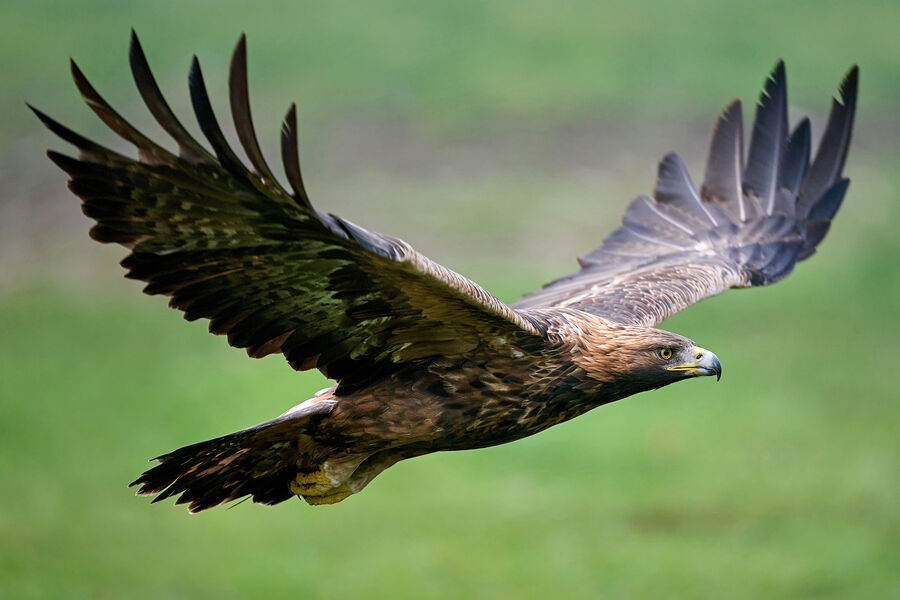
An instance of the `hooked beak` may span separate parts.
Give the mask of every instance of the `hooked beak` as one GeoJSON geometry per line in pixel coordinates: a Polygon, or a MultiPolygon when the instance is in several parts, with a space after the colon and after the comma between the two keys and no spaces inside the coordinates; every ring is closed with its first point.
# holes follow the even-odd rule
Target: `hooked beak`
{"type": "Polygon", "coordinates": [[[699,347],[692,348],[693,360],[674,366],[666,368],[671,371],[685,371],[694,376],[704,376],[715,375],[718,381],[721,377],[722,369],[720,361],[714,353],[699,347]]]}

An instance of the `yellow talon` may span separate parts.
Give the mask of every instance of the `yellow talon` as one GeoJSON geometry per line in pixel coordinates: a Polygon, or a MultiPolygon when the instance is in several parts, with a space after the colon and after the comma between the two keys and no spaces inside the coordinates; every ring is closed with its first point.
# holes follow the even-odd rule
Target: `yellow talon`
{"type": "Polygon", "coordinates": [[[306,502],[311,505],[321,505],[337,503],[343,500],[352,494],[346,484],[342,484],[340,487],[334,488],[332,492],[324,495],[304,495],[303,497],[306,502]]]}

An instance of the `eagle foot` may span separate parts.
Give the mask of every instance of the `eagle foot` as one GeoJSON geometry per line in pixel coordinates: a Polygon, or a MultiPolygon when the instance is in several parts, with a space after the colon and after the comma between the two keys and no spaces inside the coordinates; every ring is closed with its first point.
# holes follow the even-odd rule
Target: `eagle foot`
{"type": "Polygon", "coordinates": [[[338,502],[353,494],[345,482],[339,484],[325,473],[322,467],[314,471],[300,471],[291,483],[290,488],[295,495],[303,497],[306,502],[311,505],[331,504],[338,502]]]}
{"type": "Polygon", "coordinates": [[[336,482],[327,476],[323,468],[316,469],[318,470],[308,472],[300,471],[290,485],[291,491],[297,495],[318,495],[326,493],[335,487],[336,482]]]}
{"type": "Polygon", "coordinates": [[[350,496],[352,493],[345,483],[340,486],[332,489],[329,493],[320,495],[303,495],[303,499],[310,505],[320,505],[331,504],[339,502],[350,496]]]}

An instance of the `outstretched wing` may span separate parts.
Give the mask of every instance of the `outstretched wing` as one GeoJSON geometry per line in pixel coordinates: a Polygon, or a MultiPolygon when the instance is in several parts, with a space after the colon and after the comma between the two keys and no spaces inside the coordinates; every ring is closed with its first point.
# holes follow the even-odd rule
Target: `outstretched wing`
{"type": "Polygon", "coordinates": [[[78,160],[52,151],[47,155],[71,176],[70,189],[83,199],[83,212],[97,221],[90,235],[100,242],[118,242],[132,251],[122,262],[129,278],[146,281],[145,293],[171,296],[170,305],[183,311],[187,320],[210,319],[210,332],[227,335],[229,343],[256,358],[281,351],[295,369],[317,368],[347,389],[363,385],[407,362],[464,353],[493,344],[537,348],[545,341],[527,321],[473,282],[427,259],[401,240],[368,231],[338,217],[313,210],[304,188],[298,161],[295,108],[292,104],[282,128],[282,158],[292,194],[281,187],[266,164],[256,140],[248,103],[245,38],[240,39],[231,62],[230,97],[235,129],[253,169],[249,170],[228,145],[214,116],[196,57],[190,72],[190,94],[197,121],[215,153],[211,154],[185,130],[160,93],[137,38],[132,36],[130,59],[135,82],[152,115],[179,145],[176,156],[141,134],[104,101],[72,62],[74,82],[92,110],[115,132],[138,148],[138,161],[125,157],[86,139],[36,110],[38,117],[56,134],[80,149],[78,160]]]}
{"type": "Polygon", "coordinates": [[[788,130],[786,82],[783,62],[779,62],[767,81],[757,109],[747,160],[743,156],[741,103],[735,100],[719,118],[714,132],[703,185],[698,192],[678,155],[669,153],[660,164],[654,196],[638,196],[626,210],[622,226],[604,240],[602,246],[579,260],[581,270],[552,282],[511,305],[515,308],[552,307],[578,308],[619,322],[652,326],[692,304],[730,288],[767,285],[788,276],[797,261],[810,257],[826,234],[850,182],[841,175],[849,147],[856,104],[858,70],[854,65],[840,86],[841,101],[835,100],[815,159],[810,163],[810,128],[808,119],[803,119],[791,134],[788,130]]]}

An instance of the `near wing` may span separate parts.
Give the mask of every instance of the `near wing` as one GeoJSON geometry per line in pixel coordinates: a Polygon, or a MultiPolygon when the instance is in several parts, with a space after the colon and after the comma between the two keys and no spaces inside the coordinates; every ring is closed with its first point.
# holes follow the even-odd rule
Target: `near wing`
{"type": "Polygon", "coordinates": [[[91,86],[73,62],[72,72],[77,86],[90,107],[115,132],[138,148],[139,161],[132,160],[87,140],[35,109],[39,118],[60,137],[80,148],[79,160],[51,151],[49,157],[71,176],[70,189],[83,199],[83,212],[97,221],[90,234],[100,242],[118,242],[132,251],[122,262],[130,278],[146,281],[145,293],[171,296],[170,305],[184,311],[186,319],[210,318],[210,332],[227,335],[230,345],[243,348],[254,358],[281,351],[295,369],[319,368],[328,377],[339,380],[343,389],[362,385],[409,361],[470,352],[500,337],[518,347],[544,343],[534,328],[515,312],[473,282],[427,259],[401,240],[365,230],[342,219],[312,209],[302,183],[297,152],[295,106],[291,106],[282,128],[282,159],[293,194],[280,187],[259,151],[250,114],[247,91],[245,39],[239,41],[231,63],[230,100],[237,134],[254,170],[249,171],[228,145],[213,114],[196,57],[189,76],[191,99],[199,124],[215,153],[211,154],[184,129],[160,93],[137,38],[133,34],[130,57],[135,82],[151,113],[179,145],[178,157],[151,141],[116,113],[91,86]]]}
{"type": "Polygon", "coordinates": [[[517,309],[540,307],[573,307],[620,322],[651,326],[700,300],[731,288],[767,285],[788,276],[797,261],[810,257],[826,234],[850,182],[841,175],[849,147],[856,103],[858,70],[854,65],[840,85],[840,103],[835,99],[817,155],[810,166],[810,125],[806,118],[789,134],[784,63],[779,62],[767,81],[757,109],[746,163],[743,154],[741,103],[735,100],[720,116],[713,135],[704,182],[699,192],[692,182],[680,157],[669,153],[660,164],[654,197],[640,196],[631,203],[624,216],[623,225],[604,240],[602,246],[579,260],[581,270],[556,280],[511,305],[517,309]]]}

